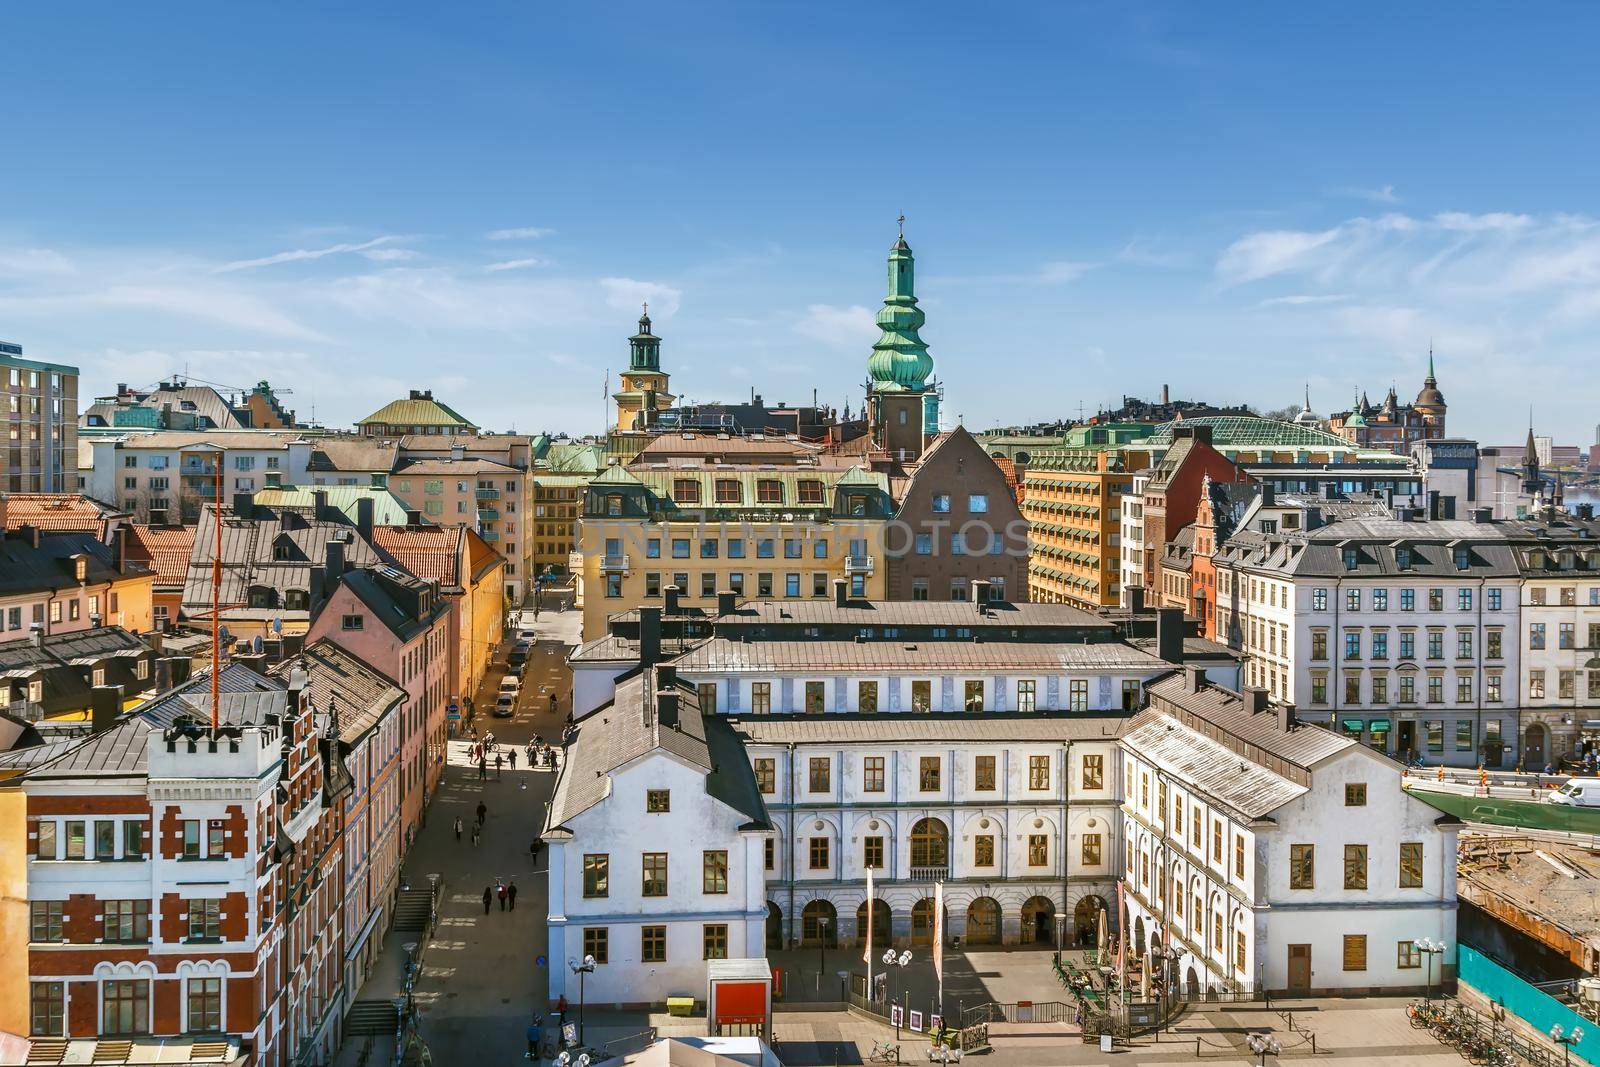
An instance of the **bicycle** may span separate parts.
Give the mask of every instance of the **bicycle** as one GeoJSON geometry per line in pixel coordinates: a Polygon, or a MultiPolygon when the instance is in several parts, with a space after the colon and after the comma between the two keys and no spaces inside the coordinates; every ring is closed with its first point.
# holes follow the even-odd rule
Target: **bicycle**
{"type": "Polygon", "coordinates": [[[900,1064],[900,1046],[885,1040],[883,1041],[875,1042],[868,1056],[868,1061],[874,1063],[885,1063],[900,1064]]]}

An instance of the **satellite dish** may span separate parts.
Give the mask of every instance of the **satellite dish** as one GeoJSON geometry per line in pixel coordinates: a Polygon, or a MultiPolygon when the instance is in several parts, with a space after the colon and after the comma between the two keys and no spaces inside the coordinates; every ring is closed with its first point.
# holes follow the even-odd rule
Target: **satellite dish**
{"type": "Polygon", "coordinates": [[[274,618],[272,622],[272,629],[275,634],[281,634],[283,625],[283,622],[281,618],[274,618]]]}
{"type": "Polygon", "coordinates": [[[554,1064],[558,1067],[568,1067],[571,1061],[570,1054],[566,1051],[562,1051],[555,1057],[554,1064]]]}
{"type": "Polygon", "coordinates": [[[580,1054],[577,1060],[578,1067],[590,1067],[591,1062],[591,1057],[589,1053],[585,1052],[585,1053],[580,1054]]]}
{"type": "Polygon", "coordinates": [[[252,652],[258,654],[262,652],[263,648],[263,638],[258,634],[253,637],[251,642],[252,652]]]}

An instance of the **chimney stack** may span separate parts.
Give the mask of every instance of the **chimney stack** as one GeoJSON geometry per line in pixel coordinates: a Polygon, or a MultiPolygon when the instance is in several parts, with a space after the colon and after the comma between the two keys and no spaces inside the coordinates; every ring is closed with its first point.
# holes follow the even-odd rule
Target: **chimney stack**
{"type": "Polygon", "coordinates": [[[837,578],[832,581],[835,606],[839,608],[846,607],[848,600],[848,586],[846,580],[841,578],[837,578]]]}
{"type": "Polygon", "coordinates": [[[1277,712],[1279,728],[1285,732],[1292,730],[1298,723],[1296,715],[1295,705],[1291,703],[1285,703],[1278,706],[1277,712]]]}
{"type": "Polygon", "coordinates": [[[1256,686],[1246,686],[1242,693],[1247,711],[1252,715],[1266,710],[1269,706],[1269,694],[1265,688],[1256,686]]]}
{"type": "Polygon", "coordinates": [[[1164,406],[1170,404],[1170,392],[1169,385],[1164,383],[1161,389],[1161,404],[1164,406]]]}
{"type": "Polygon", "coordinates": [[[661,654],[661,607],[653,606],[642,606],[639,610],[639,652],[641,667],[649,671],[659,659],[661,654]]]}
{"type": "Polygon", "coordinates": [[[972,597],[978,613],[983,613],[990,598],[992,586],[988,580],[978,579],[971,582],[972,597]]]}
{"type": "Polygon", "coordinates": [[[1144,610],[1145,602],[1145,591],[1143,585],[1124,586],[1123,593],[1125,604],[1130,613],[1137,615],[1144,610]]]}
{"type": "Polygon", "coordinates": [[[1163,661],[1174,664],[1181,664],[1183,660],[1183,648],[1186,627],[1183,610],[1178,608],[1160,608],[1157,612],[1157,654],[1163,661]]]}
{"type": "Polygon", "coordinates": [[[339,582],[346,569],[344,546],[342,542],[330,539],[325,546],[324,596],[331,596],[339,582]]]}
{"type": "Polygon", "coordinates": [[[1263,483],[1260,488],[1260,493],[1261,507],[1268,508],[1276,506],[1275,497],[1275,487],[1269,483],[1263,483]]]}
{"type": "Polygon", "coordinates": [[[722,616],[732,615],[735,611],[737,604],[737,593],[730,591],[722,591],[717,594],[717,615],[722,616]]]}
{"type": "Polygon", "coordinates": [[[97,734],[103,732],[116,724],[121,714],[122,694],[120,686],[94,686],[91,690],[91,719],[92,731],[97,734]]]}
{"type": "Polygon", "coordinates": [[[253,493],[236,493],[233,498],[233,510],[237,518],[244,520],[250,520],[254,518],[253,511],[253,493]]]}
{"type": "Polygon", "coordinates": [[[1203,668],[1196,666],[1187,666],[1185,670],[1185,688],[1188,693],[1198,693],[1202,691],[1206,680],[1206,676],[1203,668]]]}
{"type": "Polygon", "coordinates": [[[679,694],[677,689],[658,691],[655,695],[657,718],[659,725],[664,728],[677,729],[679,724],[679,694]]]}
{"type": "Polygon", "coordinates": [[[667,616],[675,616],[679,614],[679,601],[682,591],[676,584],[665,587],[663,601],[663,614],[667,616]]]}
{"type": "Polygon", "coordinates": [[[671,690],[676,687],[678,680],[676,666],[670,663],[657,663],[654,668],[655,683],[657,690],[671,690]]]}
{"type": "Polygon", "coordinates": [[[357,500],[356,511],[356,524],[357,530],[363,541],[370,542],[373,536],[374,514],[375,507],[373,498],[369,495],[364,495],[357,500]]]}

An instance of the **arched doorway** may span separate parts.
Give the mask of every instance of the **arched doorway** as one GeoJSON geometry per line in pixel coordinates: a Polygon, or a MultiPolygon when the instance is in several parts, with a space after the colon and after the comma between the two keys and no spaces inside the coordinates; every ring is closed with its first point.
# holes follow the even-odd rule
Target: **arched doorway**
{"type": "Polygon", "coordinates": [[[1055,944],[1055,908],[1053,902],[1047,898],[1036,896],[1028,899],[1022,906],[1022,920],[1021,937],[1023,941],[1038,944],[1055,944]]]}
{"type": "Polygon", "coordinates": [[[1076,944],[1083,947],[1098,947],[1100,914],[1106,911],[1105,901],[1097,895],[1088,895],[1079,899],[1074,908],[1073,914],[1076,944]]]}
{"type": "Polygon", "coordinates": [[[923,818],[913,825],[910,836],[912,877],[933,877],[944,878],[948,875],[949,855],[948,845],[949,832],[942,820],[935,818],[923,818]]]}
{"type": "MultiPolygon", "coordinates": [[[[871,901],[872,919],[871,923],[872,943],[874,949],[890,947],[892,940],[892,919],[890,906],[882,900],[871,901]]],[[[857,942],[865,946],[869,927],[868,920],[868,902],[864,901],[857,907],[857,942]]]]}
{"type": "Polygon", "coordinates": [[[913,905],[911,913],[911,939],[913,944],[927,945],[932,943],[934,923],[935,907],[933,898],[922,898],[913,905]]]}
{"type": "Polygon", "coordinates": [[[1184,994],[1187,999],[1192,1000],[1198,999],[1200,995],[1199,979],[1196,971],[1193,967],[1189,967],[1186,973],[1184,985],[1184,994]]]}
{"type": "Polygon", "coordinates": [[[802,945],[815,947],[821,944],[827,947],[837,947],[837,920],[836,911],[831,902],[819,898],[806,903],[802,911],[802,945]]]}
{"type": "Polygon", "coordinates": [[[780,949],[784,948],[783,918],[781,910],[775,902],[768,901],[765,928],[766,947],[770,949],[780,949]]]}
{"type": "Polygon", "coordinates": [[[1548,760],[1547,749],[1548,730],[1542,723],[1533,723],[1526,727],[1524,737],[1523,764],[1524,770],[1534,772],[1542,770],[1548,760]]]}
{"type": "Polygon", "coordinates": [[[1001,937],[1001,911],[999,903],[991,897],[979,897],[972,901],[967,910],[965,941],[970,945],[984,945],[999,944],[1001,937]]]}
{"type": "Polygon", "coordinates": [[[1142,956],[1144,951],[1145,929],[1143,917],[1139,916],[1134,922],[1132,940],[1130,947],[1135,956],[1142,956]]]}

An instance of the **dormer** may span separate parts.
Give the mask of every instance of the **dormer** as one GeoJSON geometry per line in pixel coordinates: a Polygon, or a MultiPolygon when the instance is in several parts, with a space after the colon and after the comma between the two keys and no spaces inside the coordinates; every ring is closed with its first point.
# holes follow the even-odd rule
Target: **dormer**
{"type": "Polygon", "coordinates": [[[86,582],[89,557],[86,553],[75,553],[69,557],[67,562],[75,581],[86,582]]]}
{"type": "Polygon", "coordinates": [[[1359,566],[1361,553],[1358,545],[1348,542],[1341,542],[1339,545],[1342,563],[1345,570],[1354,570],[1359,566]]]}
{"type": "Polygon", "coordinates": [[[1414,559],[1412,547],[1404,542],[1397,542],[1392,545],[1396,567],[1401,570],[1408,570],[1412,567],[1414,559]]]}
{"type": "Polygon", "coordinates": [[[1470,545],[1458,541],[1449,543],[1453,565],[1458,570],[1467,570],[1471,567],[1473,559],[1470,545]]]}
{"type": "Polygon", "coordinates": [[[277,591],[269,586],[253,585],[248,588],[247,599],[247,605],[251,608],[269,608],[277,606],[277,591]]]}
{"type": "Polygon", "coordinates": [[[304,556],[295,542],[287,533],[279,533],[272,543],[272,560],[279,562],[290,562],[302,560],[304,556]]]}

